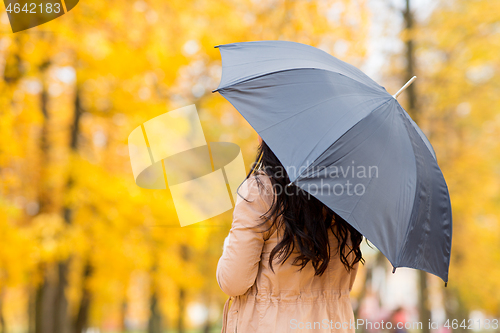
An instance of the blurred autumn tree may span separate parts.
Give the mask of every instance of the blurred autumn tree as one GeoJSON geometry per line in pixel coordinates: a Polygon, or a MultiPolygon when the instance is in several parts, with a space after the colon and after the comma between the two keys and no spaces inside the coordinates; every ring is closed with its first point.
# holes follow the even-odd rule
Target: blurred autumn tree
{"type": "MultiPolygon", "coordinates": [[[[129,133],[146,120],[182,106],[196,104],[208,141],[231,141],[241,145],[247,164],[251,163],[256,145],[256,135],[237,112],[221,97],[209,92],[217,86],[220,75],[220,56],[214,45],[251,40],[286,39],[314,45],[358,66],[365,58],[365,42],[369,22],[365,1],[246,1],[161,1],[157,0],[128,2],[83,0],[67,15],[36,28],[15,34],[3,34],[0,40],[0,163],[0,295],[0,323],[2,329],[19,328],[38,333],[82,332],[87,327],[96,326],[106,329],[147,328],[149,332],[158,332],[163,328],[174,328],[181,332],[193,325],[187,321],[187,305],[192,302],[203,303],[208,310],[204,331],[218,326],[224,297],[215,280],[215,267],[231,222],[231,212],[190,227],[180,228],[169,192],[142,189],[135,185],[128,156],[127,139],[129,133]]],[[[5,13],[0,23],[4,31],[10,30],[5,13]]]]}
{"type": "MultiPolygon", "coordinates": [[[[470,1],[465,0],[435,1],[432,14],[416,22],[412,29],[405,28],[400,36],[402,42],[413,41],[415,67],[412,74],[419,76],[415,84],[418,112],[413,115],[434,146],[437,158],[449,187],[453,212],[453,237],[448,288],[440,289],[443,293],[447,319],[468,319],[470,311],[481,310],[495,319],[500,315],[500,267],[498,263],[500,256],[500,163],[500,144],[498,137],[500,126],[500,82],[495,80],[500,68],[500,61],[497,55],[500,50],[500,2],[484,0],[470,1]]],[[[408,55],[403,52],[394,58],[387,73],[389,79],[399,78],[399,84],[409,78],[408,67],[408,55]]],[[[429,280],[438,278],[428,275],[429,280]]],[[[466,331],[460,326],[457,330],[466,331]]]]}
{"type": "Polygon", "coordinates": [[[500,266],[498,262],[500,255],[500,143],[497,138],[500,128],[500,82],[495,79],[500,69],[500,60],[497,55],[500,50],[500,2],[482,0],[474,1],[457,0],[452,3],[444,2],[438,7],[422,31],[421,58],[427,74],[422,85],[425,107],[426,126],[439,152],[439,160],[448,183],[451,194],[454,218],[454,225],[449,288],[446,292],[448,318],[467,318],[469,310],[481,309],[498,318],[500,314],[500,266]]]}

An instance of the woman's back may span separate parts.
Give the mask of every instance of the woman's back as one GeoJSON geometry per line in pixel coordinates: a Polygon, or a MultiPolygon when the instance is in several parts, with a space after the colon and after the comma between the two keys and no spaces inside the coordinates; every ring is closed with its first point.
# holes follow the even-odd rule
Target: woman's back
{"type": "MultiPolygon", "coordinates": [[[[239,197],[233,214],[233,223],[226,247],[217,267],[217,280],[222,290],[234,299],[230,310],[226,301],[223,323],[223,332],[263,332],[333,332],[354,332],[354,318],[349,296],[358,268],[357,262],[348,273],[337,252],[338,240],[330,229],[329,239],[331,255],[328,266],[322,275],[315,275],[315,269],[310,261],[300,272],[300,266],[293,265],[294,259],[301,254],[296,246],[289,258],[281,264],[275,255],[273,262],[273,273],[269,264],[269,257],[271,252],[281,239],[283,232],[275,228],[265,232],[258,232],[270,227],[269,223],[262,227],[257,226],[262,222],[261,217],[272,206],[274,194],[271,181],[264,173],[247,178],[240,188],[240,194],[245,200],[239,197]]],[[[351,262],[355,256],[352,252],[348,257],[351,262]]],[[[348,237],[347,244],[351,245],[348,237]]]]}

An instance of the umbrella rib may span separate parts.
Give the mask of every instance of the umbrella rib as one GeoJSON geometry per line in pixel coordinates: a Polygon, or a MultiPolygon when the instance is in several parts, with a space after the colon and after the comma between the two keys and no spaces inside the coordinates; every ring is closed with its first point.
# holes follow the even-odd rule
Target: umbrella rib
{"type": "MultiPolygon", "coordinates": [[[[320,155],[309,165],[313,164],[324,155],[327,150],[345,135],[350,131],[348,130],[342,135],[334,142],[320,155]]],[[[391,99],[390,98],[373,109],[370,113],[375,111],[382,107],[385,104],[391,101],[391,99]]],[[[314,150],[319,143],[331,130],[330,128],[330,130],[326,132],[323,136],[316,144],[311,150],[314,150]]],[[[361,121],[367,117],[364,117],[352,125],[351,129],[355,126],[361,121]]],[[[302,170],[302,171],[297,177],[295,180],[296,182],[306,170],[302,170]]],[[[294,182],[290,182],[287,186],[291,185],[294,182]]]]}
{"type": "MultiPolygon", "coordinates": [[[[370,89],[378,93],[386,93],[391,96],[387,91],[383,90],[378,90],[368,85],[363,82],[342,73],[322,68],[310,67],[302,67],[300,68],[289,68],[266,73],[259,74],[245,78],[240,81],[233,82],[221,87],[219,87],[213,90],[212,93],[248,82],[257,79],[259,79],[266,76],[284,72],[299,70],[315,70],[324,71],[329,73],[336,74],[343,76],[355,82],[364,86],[365,88],[370,89]]],[[[231,66],[226,65],[225,68],[237,66],[236,64],[231,66]]],[[[224,73],[223,69],[221,76],[221,80],[224,73]]],[[[376,82],[372,80],[374,82],[379,86],[376,82]]]]}

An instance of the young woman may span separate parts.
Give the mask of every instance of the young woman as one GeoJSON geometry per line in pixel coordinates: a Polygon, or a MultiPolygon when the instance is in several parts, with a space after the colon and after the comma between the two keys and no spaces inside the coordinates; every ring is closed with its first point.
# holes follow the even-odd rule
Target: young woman
{"type": "Polygon", "coordinates": [[[257,158],[249,174],[238,190],[238,196],[234,210],[231,230],[225,241],[223,253],[218,263],[216,276],[220,288],[230,296],[224,307],[222,332],[255,333],[309,332],[330,332],[355,333],[354,318],[349,296],[360,262],[364,263],[360,249],[362,235],[339,216],[315,198],[293,185],[286,187],[290,182],[283,166],[265,142],[261,140],[257,158]],[[233,301],[229,310],[229,300],[233,301]]]}

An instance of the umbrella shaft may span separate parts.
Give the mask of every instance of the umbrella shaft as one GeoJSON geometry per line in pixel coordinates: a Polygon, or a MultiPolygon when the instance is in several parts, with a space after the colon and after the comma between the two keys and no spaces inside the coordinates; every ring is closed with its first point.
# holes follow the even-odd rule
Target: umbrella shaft
{"type": "Polygon", "coordinates": [[[397,98],[412,82],[413,84],[413,81],[418,77],[414,76],[392,97],[397,98]]]}

